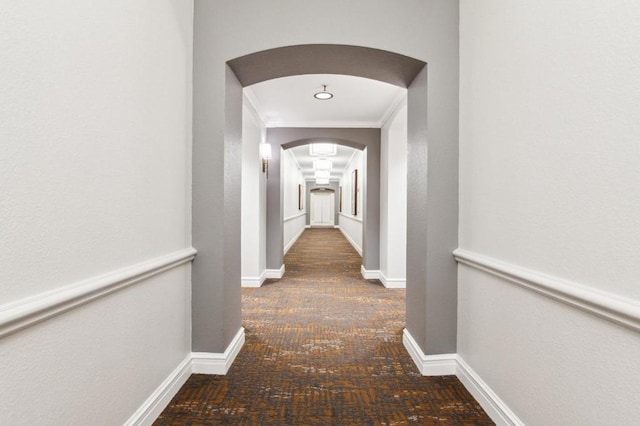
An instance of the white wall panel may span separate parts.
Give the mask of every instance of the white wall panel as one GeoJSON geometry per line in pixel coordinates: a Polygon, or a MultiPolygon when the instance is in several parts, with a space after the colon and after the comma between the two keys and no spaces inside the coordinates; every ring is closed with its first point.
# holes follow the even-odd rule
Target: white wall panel
{"type": "MultiPolygon", "coordinates": [[[[4,2],[0,16],[2,63],[0,75],[0,223],[0,312],[26,299],[55,294],[59,289],[182,250],[191,246],[191,139],[193,2],[171,1],[154,2],[97,0],[89,3],[49,2],[4,2]]],[[[0,339],[0,424],[123,424],[185,358],[191,347],[190,266],[186,265],[161,274],[0,339]]]]}
{"type": "MultiPolygon", "coordinates": [[[[535,2],[498,0],[479,2],[463,0],[461,4],[460,147],[460,248],[544,276],[551,276],[610,298],[622,298],[637,306],[640,302],[638,248],[640,244],[640,158],[637,95],[640,91],[639,58],[635,53],[640,42],[640,5],[625,1],[602,2],[596,1],[535,2]]],[[[458,348],[460,354],[526,424],[631,424],[638,420],[640,373],[636,366],[640,353],[640,336],[634,331],[499,278],[463,266],[459,266],[458,348]]]]}

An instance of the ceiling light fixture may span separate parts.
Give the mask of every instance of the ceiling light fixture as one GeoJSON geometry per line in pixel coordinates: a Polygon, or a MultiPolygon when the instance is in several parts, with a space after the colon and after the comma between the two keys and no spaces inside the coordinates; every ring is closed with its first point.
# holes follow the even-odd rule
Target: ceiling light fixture
{"type": "Polygon", "coordinates": [[[311,143],[309,146],[309,151],[310,155],[315,156],[329,156],[336,155],[337,151],[337,146],[333,143],[311,143]]]}
{"type": "Polygon", "coordinates": [[[316,180],[316,184],[319,185],[328,185],[329,183],[329,179],[317,178],[316,180]]]}
{"type": "Polygon", "coordinates": [[[329,179],[330,177],[330,171],[328,170],[319,170],[315,171],[315,178],[318,179],[329,179]]]}
{"type": "Polygon", "coordinates": [[[327,159],[321,158],[322,159],[317,159],[313,162],[315,171],[316,170],[331,170],[332,168],[332,161],[327,159]]]}
{"type": "Polygon", "coordinates": [[[329,92],[326,91],[326,89],[327,85],[325,83],[323,86],[323,91],[319,92],[317,92],[313,95],[314,97],[315,98],[319,100],[328,100],[332,98],[333,98],[333,94],[329,92]]]}

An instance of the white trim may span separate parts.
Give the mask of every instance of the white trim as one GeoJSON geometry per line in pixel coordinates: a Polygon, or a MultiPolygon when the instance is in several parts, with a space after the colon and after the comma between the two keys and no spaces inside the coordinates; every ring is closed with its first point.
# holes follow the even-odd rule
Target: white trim
{"type": "Polygon", "coordinates": [[[258,100],[254,92],[251,87],[244,87],[243,92],[244,97],[243,99],[249,107],[249,109],[256,120],[258,121],[264,126],[267,121],[266,117],[262,114],[262,110],[258,100]]]}
{"type": "Polygon", "coordinates": [[[270,121],[264,121],[267,128],[289,127],[296,128],[308,128],[306,127],[315,128],[381,128],[380,121],[334,121],[330,120],[320,121],[307,120],[297,121],[270,121]]]}
{"type": "Polygon", "coordinates": [[[306,227],[303,227],[292,239],[287,245],[284,249],[285,256],[290,249],[300,237],[304,232],[306,229],[306,227]]]}
{"type": "Polygon", "coordinates": [[[465,387],[478,402],[493,421],[499,426],[524,426],[524,424],[513,412],[465,361],[458,355],[457,358],[457,371],[456,375],[465,387]]]}
{"type": "Polygon", "coordinates": [[[285,272],[285,265],[283,264],[280,269],[266,269],[265,271],[267,280],[268,279],[281,279],[285,272]]]}
{"type": "Polygon", "coordinates": [[[302,212],[302,213],[297,214],[284,219],[283,218],[283,222],[286,222],[292,220],[301,216],[307,215],[306,214],[306,212],[302,212]]]}
{"type": "Polygon", "coordinates": [[[362,255],[362,250],[352,238],[340,227],[339,228],[340,231],[343,235],[349,242],[353,247],[359,254],[361,257],[362,255]]]}
{"type": "Polygon", "coordinates": [[[407,104],[407,98],[408,92],[405,90],[399,92],[389,106],[380,122],[380,129],[390,124],[397,115],[401,108],[407,104]]]}
{"type": "Polygon", "coordinates": [[[361,269],[360,271],[363,278],[368,280],[379,279],[380,279],[380,271],[378,270],[368,270],[363,266],[365,265],[361,265],[361,269]]]}
{"type": "Polygon", "coordinates": [[[338,215],[355,221],[362,222],[363,222],[363,219],[356,216],[354,216],[339,212],[338,215]]]}
{"type": "Polygon", "coordinates": [[[467,363],[457,353],[433,355],[425,355],[420,347],[407,329],[403,329],[403,344],[420,372],[424,376],[456,375],[466,388],[478,402],[493,421],[499,426],[524,426],[524,424],[513,412],[467,363]]]}
{"type": "Polygon", "coordinates": [[[192,372],[195,374],[202,374],[225,375],[228,371],[240,350],[244,344],[245,340],[244,328],[241,327],[232,341],[223,354],[204,352],[192,352],[192,372]]]}
{"type": "Polygon", "coordinates": [[[381,271],[379,271],[379,279],[386,288],[395,289],[401,289],[406,288],[406,278],[389,278],[381,271]]]}
{"type": "Polygon", "coordinates": [[[190,353],[167,378],[162,383],[147,399],[129,419],[124,425],[127,426],[143,426],[152,425],[157,418],[167,406],[180,389],[188,379],[192,372],[192,356],[190,353]]]}
{"type": "Polygon", "coordinates": [[[147,261],[143,262],[102,275],[5,305],[0,307],[0,338],[8,335],[90,302],[94,300],[189,262],[194,259],[197,252],[194,248],[187,248],[147,261]]]}
{"type": "Polygon", "coordinates": [[[262,287],[261,286],[267,277],[267,272],[266,270],[262,272],[260,276],[256,277],[242,277],[241,280],[241,287],[254,288],[262,287]]]}
{"type": "Polygon", "coordinates": [[[415,340],[411,335],[409,331],[405,328],[403,331],[403,344],[420,372],[424,376],[429,376],[452,375],[456,374],[457,358],[456,354],[425,355],[415,340]]]}
{"type": "Polygon", "coordinates": [[[305,229],[310,229],[311,227],[311,225],[305,225],[305,229]]]}
{"type": "Polygon", "coordinates": [[[621,325],[635,331],[640,331],[640,302],[624,298],[611,293],[605,292],[580,284],[548,275],[462,249],[456,249],[453,253],[456,260],[460,263],[485,272],[546,296],[568,305],[621,325]]]}

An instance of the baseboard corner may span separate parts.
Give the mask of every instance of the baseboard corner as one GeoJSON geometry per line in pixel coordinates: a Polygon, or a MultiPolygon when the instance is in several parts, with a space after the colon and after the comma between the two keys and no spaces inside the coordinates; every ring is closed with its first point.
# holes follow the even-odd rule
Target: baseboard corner
{"type": "Polygon", "coordinates": [[[378,270],[368,270],[363,266],[365,265],[361,265],[361,274],[363,278],[367,280],[380,279],[380,271],[378,270]]]}
{"type": "Polygon", "coordinates": [[[192,352],[192,373],[198,374],[225,375],[228,371],[245,342],[245,336],[244,329],[242,326],[227,348],[224,353],[196,352],[192,352]]]}
{"type": "Polygon", "coordinates": [[[389,278],[381,271],[379,271],[379,279],[386,288],[391,289],[406,289],[406,278],[389,278]]]}
{"type": "Polygon", "coordinates": [[[456,375],[457,367],[457,356],[455,353],[451,354],[425,355],[420,347],[407,329],[403,329],[403,344],[420,372],[424,376],[456,375]]]}
{"type": "Polygon", "coordinates": [[[281,279],[283,276],[285,272],[285,266],[284,264],[278,269],[267,269],[265,272],[267,280],[268,279],[281,279]]]}

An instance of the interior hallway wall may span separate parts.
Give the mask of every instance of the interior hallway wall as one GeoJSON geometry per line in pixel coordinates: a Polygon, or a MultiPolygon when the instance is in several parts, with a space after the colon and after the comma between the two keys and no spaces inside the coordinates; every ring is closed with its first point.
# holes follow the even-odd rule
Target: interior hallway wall
{"type": "Polygon", "coordinates": [[[259,151],[259,144],[263,141],[266,130],[258,114],[246,97],[243,106],[242,157],[242,188],[241,215],[242,225],[241,230],[242,246],[241,273],[243,286],[259,286],[265,280],[266,260],[266,173],[262,173],[262,162],[259,151]]]}
{"type": "MultiPolygon", "coordinates": [[[[418,224],[434,228],[433,246],[431,250],[433,279],[427,280],[425,268],[418,268],[407,288],[415,288],[407,306],[407,327],[426,354],[455,352],[455,285],[455,267],[437,268],[445,252],[449,254],[457,245],[457,196],[458,74],[458,2],[448,0],[408,1],[401,4],[382,0],[364,0],[345,2],[337,0],[303,2],[287,0],[274,4],[256,0],[221,2],[197,0],[195,13],[194,66],[194,188],[193,195],[194,223],[194,244],[200,255],[193,264],[194,318],[194,350],[223,354],[241,327],[239,292],[234,292],[236,277],[226,271],[233,266],[234,241],[240,239],[240,231],[233,225],[225,194],[229,197],[229,209],[239,209],[240,201],[234,198],[236,177],[241,175],[237,153],[227,147],[225,140],[232,141],[233,135],[225,134],[225,122],[241,119],[227,105],[228,85],[232,80],[225,65],[228,61],[248,54],[285,46],[311,44],[327,44],[361,46],[395,52],[429,64],[429,78],[422,87],[423,107],[413,118],[430,125],[427,132],[419,128],[413,135],[416,141],[426,141],[427,135],[435,154],[428,169],[447,178],[433,183],[429,193],[445,210],[429,212],[429,221],[418,224]],[[318,15],[318,10],[333,18],[331,28],[309,25],[318,15]],[[447,282],[431,291],[423,291],[431,283],[447,282]],[[434,297],[440,292],[448,293],[446,304],[434,297]],[[444,327],[427,328],[427,324],[446,323],[444,327]],[[225,199],[225,207],[214,203],[221,197],[225,199]],[[428,311],[435,315],[427,321],[428,311]]],[[[417,245],[415,262],[426,264],[426,247],[417,245]]],[[[417,192],[413,198],[427,198],[427,190],[425,186],[411,188],[417,192]]],[[[424,165],[410,164],[409,168],[420,166],[419,170],[424,170],[424,165]]]]}
{"type": "MultiPolygon", "coordinates": [[[[365,153],[361,150],[355,150],[340,179],[340,185],[343,191],[342,210],[338,217],[340,230],[359,253],[363,256],[363,249],[364,227],[363,221],[364,213],[363,200],[366,189],[364,180],[365,172],[365,163],[364,165],[365,153]],[[357,193],[354,198],[353,177],[353,172],[357,170],[358,177],[357,193]],[[357,214],[353,214],[354,204],[355,197],[357,200],[357,214]]],[[[382,190],[379,195],[382,196],[382,190]]]]}
{"type": "Polygon", "coordinates": [[[285,150],[282,159],[282,169],[283,183],[282,187],[283,211],[283,236],[284,254],[292,246],[304,230],[306,225],[306,213],[308,204],[305,203],[306,186],[306,182],[299,168],[298,164],[290,150],[285,150]],[[299,205],[299,195],[301,205],[299,205]],[[299,192],[299,184],[300,186],[300,195],[299,192]]]}
{"type": "Polygon", "coordinates": [[[406,286],[407,205],[407,108],[405,102],[384,125],[381,132],[381,188],[380,211],[380,270],[381,276],[386,286],[402,287],[406,286]]]}
{"type": "Polygon", "coordinates": [[[637,2],[582,0],[532,2],[505,0],[485,2],[462,0],[461,5],[460,150],[460,247],[465,258],[525,277],[523,283],[548,285],[553,298],[463,263],[459,268],[459,353],[526,424],[584,424],[617,425],[637,423],[640,404],[640,334],[640,298],[638,250],[640,246],[640,101],[640,55],[640,6],[637,2]],[[560,300],[566,292],[591,300],[577,309],[574,298],[560,300]],[[613,307],[594,314],[599,305],[613,307]],[[630,315],[615,316],[624,308],[630,315]],[[615,321],[629,321],[627,328],[615,321]]]}
{"type": "Polygon", "coordinates": [[[191,348],[190,268],[188,264],[165,271],[97,299],[87,301],[87,288],[117,282],[134,268],[149,271],[148,261],[163,263],[191,246],[190,169],[193,14],[193,2],[185,1],[98,0],[90,2],[3,2],[0,18],[0,50],[4,53],[0,70],[0,361],[0,425],[67,424],[123,424],[186,357],[191,348]],[[33,325],[39,313],[28,314],[30,307],[38,306],[38,312],[49,312],[53,300],[68,306],[72,292],[83,293],[86,303],[33,325]],[[3,334],[12,327],[12,312],[30,325],[12,334],[3,334]]]}

